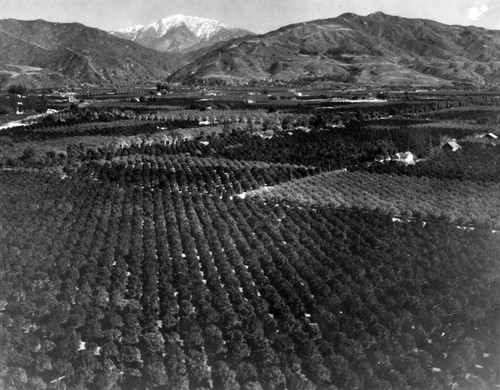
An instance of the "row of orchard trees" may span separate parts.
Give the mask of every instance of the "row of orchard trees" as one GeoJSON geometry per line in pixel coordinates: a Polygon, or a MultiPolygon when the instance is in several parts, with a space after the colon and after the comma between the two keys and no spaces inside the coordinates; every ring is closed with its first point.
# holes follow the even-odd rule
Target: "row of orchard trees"
{"type": "MultiPolygon", "coordinates": [[[[210,229],[212,215],[202,209],[200,217],[207,226],[204,230],[192,204],[168,187],[153,193],[128,187],[125,191],[110,191],[109,187],[93,186],[81,199],[71,226],[62,224],[56,244],[67,242],[66,247],[52,249],[54,261],[45,263],[43,269],[33,264],[37,278],[49,278],[60,288],[51,292],[52,303],[40,306],[46,317],[36,320],[32,328],[28,327],[29,336],[18,335],[17,343],[23,345],[8,363],[11,368],[6,374],[4,384],[18,388],[49,382],[54,378],[64,377],[64,382],[69,385],[106,387],[115,382],[134,387],[166,385],[171,389],[208,387],[208,383],[213,382],[217,388],[236,388],[238,383],[269,382],[271,387],[284,380],[273,350],[259,328],[251,305],[244,298],[233,269],[224,253],[228,243],[221,247],[219,227],[210,229]],[[250,350],[247,340],[251,332],[255,346],[253,359],[249,362],[250,350]],[[251,361],[273,364],[259,373],[251,361]],[[50,348],[37,347],[37,343],[50,343],[50,348]]],[[[9,300],[4,318],[8,339],[15,336],[11,321],[23,321],[23,313],[9,300]]],[[[266,312],[266,303],[261,299],[261,316],[266,312]]],[[[307,383],[306,378],[296,377],[298,383],[307,383]]],[[[252,301],[258,300],[254,287],[252,301]]]]}
{"type": "MultiPolygon", "coordinates": [[[[204,111],[184,109],[157,110],[162,106],[156,107],[149,106],[143,107],[136,107],[135,111],[117,108],[117,107],[73,109],[46,116],[37,123],[29,126],[29,130],[41,130],[45,133],[58,133],[66,129],[70,136],[75,132],[104,130],[110,126],[119,128],[126,125],[131,121],[145,121],[166,122],[170,124],[196,124],[203,122],[214,124],[232,123],[249,124],[267,129],[278,130],[289,130],[300,126],[323,127],[336,123],[346,123],[352,121],[363,121],[396,115],[404,115],[410,113],[425,113],[457,106],[478,104],[473,99],[465,103],[459,99],[439,101],[385,104],[381,105],[364,105],[331,110],[320,110],[312,116],[308,111],[299,109],[295,112],[258,109],[216,109],[204,111]],[[93,126],[88,129],[89,123],[93,126]]],[[[495,115],[494,112],[484,111],[489,115],[495,115]]],[[[464,111],[462,115],[468,115],[468,111],[464,111]]],[[[455,110],[451,115],[457,115],[455,110]]]]}
{"type": "MultiPolygon", "coordinates": [[[[346,128],[340,128],[329,131],[315,131],[307,132],[301,131],[276,133],[272,138],[266,139],[243,132],[239,132],[211,140],[210,145],[206,150],[206,154],[222,156],[233,159],[258,160],[270,162],[302,164],[303,165],[314,165],[326,169],[351,168],[373,160],[379,156],[398,152],[399,146],[393,131],[378,133],[368,129],[351,126],[346,128]]],[[[405,133],[407,140],[409,132],[405,133]]]]}
{"type": "MultiPolygon", "coordinates": [[[[410,126],[405,125],[399,126],[392,124],[386,127],[360,123],[351,123],[346,126],[328,130],[297,131],[291,132],[276,132],[269,138],[263,138],[248,132],[237,132],[222,135],[210,139],[210,144],[201,148],[199,153],[236,159],[259,160],[270,162],[289,163],[318,166],[324,169],[336,169],[341,168],[364,169],[378,158],[401,152],[411,151],[417,157],[428,158],[438,150],[444,137],[460,139],[476,134],[476,129],[420,127],[416,129],[410,126]]],[[[485,162],[493,157],[499,152],[485,146],[467,144],[467,148],[476,160],[480,159],[485,162]]],[[[468,171],[472,172],[481,168],[487,173],[497,167],[485,165],[481,167],[475,163],[468,171]]],[[[392,169],[404,171],[404,167],[381,167],[380,169],[392,169]]],[[[430,160],[422,165],[432,165],[434,160],[430,160]]],[[[461,157],[458,154],[450,158],[457,160],[461,157]]],[[[416,170],[418,167],[407,167],[407,170],[416,170]]],[[[447,157],[444,152],[442,158],[447,157]]]]}
{"type": "Polygon", "coordinates": [[[500,191],[500,184],[496,182],[462,181],[456,180],[440,180],[435,178],[417,177],[359,172],[329,172],[295,181],[280,184],[264,192],[258,191],[254,193],[266,199],[287,200],[296,201],[304,204],[321,205],[330,205],[340,208],[354,208],[380,212],[392,215],[417,215],[423,218],[431,218],[440,217],[456,223],[474,223],[484,225],[500,226],[500,222],[497,211],[500,206],[498,195],[500,191]]]}
{"type": "Polygon", "coordinates": [[[108,182],[117,183],[122,186],[133,185],[148,188],[169,184],[184,192],[192,191],[202,193],[209,193],[221,196],[238,194],[264,186],[272,186],[285,181],[305,177],[317,172],[317,168],[286,164],[275,164],[271,163],[242,161],[208,157],[192,157],[188,155],[166,155],[161,156],[133,155],[126,157],[116,157],[111,160],[92,160],[80,170],[81,174],[108,182]]]}
{"type": "Polygon", "coordinates": [[[134,185],[116,186],[110,183],[85,179],[50,180],[18,174],[2,173],[2,257],[6,258],[4,304],[0,317],[5,367],[0,374],[6,389],[41,388],[62,377],[58,385],[73,388],[90,388],[253,389],[355,389],[446,388],[455,383],[475,389],[493,385],[500,352],[498,323],[499,243],[488,230],[461,231],[450,225],[429,221],[424,230],[420,224],[392,224],[389,217],[323,207],[307,207],[290,202],[263,202],[256,199],[223,199],[210,193],[182,192],[168,180],[152,189],[134,185]]]}
{"type": "Polygon", "coordinates": [[[81,135],[106,135],[113,134],[120,135],[119,130],[124,131],[123,135],[133,135],[128,126],[142,126],[133,121],[152,121],[162,123],[169,127],[176,126],[196,125],[202,122],[206,123],[217,124],[231,123],[271,130],[289,130],[298,127],[322,127],[336,123],[348,122],[354,120],[368,120],[398,113],[431,110],[439,107],[444,102],[420,103],[392,104],[374,107],[354,107],[342,110],[320,111],[314,115],[299,111],[295,112],[267,111],[262,109],[248,110],[240,110],[218,109],[202,112],[198,110],[180,110],[156,111],[146,107],[146,113],[136,114],[130,110],[122,110],[115,108],[100,109],[92,108],[79,109],[66,111],[45,117],[38,123],[28,126],[24,132],[12,134],[18,138],[21,133],[25,136],[51,138],[55,137],[81,135]]]}
{"type": "MultiPolygon", "coordinates": [[[[125,121],[105,122],[73,124],[60,123],[55,125],[45,125],[35,124],[24,127],[8,129],[1,136],[7,136],[16,142],[33,141],[40,141],[64,138],[68,144],[71,137],[92,136],[115,137],[126,136],[150,136],[161,131],[167,124],[163,122],[148,123],[130,120],[132,121],[125,121]]],[[[168,126],[178,127],[183,126],[187,126],[186,122],[181,123],[178,122],[174,123],[168,123],[168,126]]],[[[196,124],[190,123],[194,126],[196,124]]]]}

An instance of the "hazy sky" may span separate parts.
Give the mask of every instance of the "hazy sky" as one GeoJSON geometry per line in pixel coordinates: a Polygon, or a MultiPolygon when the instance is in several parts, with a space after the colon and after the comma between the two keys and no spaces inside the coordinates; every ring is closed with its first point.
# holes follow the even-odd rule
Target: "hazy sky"
{"type": "Polygon", "coordinates": [[[378,11],[406,17],[431,19],[448,24],[474,25],[500,30],[500,0],[494,0],[0,0],[0,19],[11,18],[30,20],[41,19],[57,22],[79,22],[89,26],[106,30],[117,29],[139,24],[146,25],[165,17],[176,14],[196,16],[214,19],[258,33],[267,32],[288,24],[310,20],[334,17],[345,12],[352,12],[363,16],[378,11]]]}

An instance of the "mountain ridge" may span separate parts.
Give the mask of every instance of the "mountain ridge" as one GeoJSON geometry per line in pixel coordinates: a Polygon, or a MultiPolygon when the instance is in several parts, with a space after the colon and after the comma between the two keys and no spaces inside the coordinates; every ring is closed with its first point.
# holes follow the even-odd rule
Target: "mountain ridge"
{"type": "Polygon", "coordinates": [[[113,36],[102,30],[89,27],[79,23],[54,23],[39,19],[31,21],[5,19],[0,21],[0,80],[5,84],[22,82],[31,86],[53,86],[63,84],[88,84],[133,82],[166,78],[181,62],[177,56],[152,50],[135,43],[113,36]],[[12,66],[38,68],[39,72],[20,73],[7,69],[12,66]]]}
{"type": "Polygon", "coordinates": [[[191,81],[199,79],[221,78],[239,80],[261,79],[295,81],[299,80],[330,79],[334,81],[367,84],[415,84],[420,85],[465,84],[476,86],[500,82],[500,31],[468,26],[447,25],[427,19],[409,19],[377,12],[366,16],[347,13],[335,17],[292,24],[264,34],[233,41],[206,53],[188,66],[178,70],[171,77],[172,81],[191,81]]]}

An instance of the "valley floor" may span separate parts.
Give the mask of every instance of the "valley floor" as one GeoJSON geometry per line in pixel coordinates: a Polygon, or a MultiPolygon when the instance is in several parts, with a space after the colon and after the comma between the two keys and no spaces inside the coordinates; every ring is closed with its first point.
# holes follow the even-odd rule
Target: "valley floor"
{"type": "Polygon", "coordinates": [[[499,385],[500,343],[500,270],[499,210],[500,150],[495,139],[475,138],[493,126],[499,109],[487,97],[477,96],[471,101],[460,97],[421,103],[388,102],[369,108],[343,106],[333,110],[193,109],[151,109],[146,102],[133,109],[113,107],[114,102],[58,113],[28,127],[2,130],[0,139],[0,387],[7,389],[295,389],[492,389],[499,385]],[[380,158],[411,150],[421,161],[412,166],[380,158]],[[454,153],[439,147],[452,137],[463,147],[454,153]],[[208,116],[212,127],[200,126],[198,116],[208,116]],[[444,109],[467,104],[469,111],[444,109]]]}

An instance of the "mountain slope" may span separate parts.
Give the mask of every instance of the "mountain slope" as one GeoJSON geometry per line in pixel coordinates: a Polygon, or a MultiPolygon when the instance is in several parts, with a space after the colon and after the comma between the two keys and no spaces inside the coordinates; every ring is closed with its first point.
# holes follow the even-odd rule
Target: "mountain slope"
{"type": "Polygon", "coordinates": [[[204,78],[263,79],[308,80],[322,79],[372,84],[425,84],[464,83],[476,85],[500,82],[500,32],[475,27],[449,26],[429,20],[401,18],[384,14],[380,12],[363,17],[348,13],[335,18],[291,25],[263,35],[234,40],[222,46],[215,48],[172,75],[171,79],[187,81],[204,78]]]}
{"type": "Polygon", "coordinates": [[[184,52],[198,49],[212,45],[216,43],[251,34],[250,32],[245,30],[236,28],[214,20],[182,15],[175,15],[160,20],[147,26],[136,26],[130,27],[120,30],[112,31],[111,34],[140,44],[147,47],[164,52],[184,52]]]}
{"type": "Polygon", "coordinates": [[[165,77],[180,63],[177,56],[160,53],[129,41],[109,35],[107,32],[75,23],[52,23],[41,20],[29,21],[8,19],[0,21],[0,71],[14,65],[41,68],[41,72],[34,72],[29,75],[12,73],[9,83],[23,82],[33,86],[41,86],[58,85],[62,83],[73,84],[77,83],[132,82],[148,79],[154,80],[165,77]]]}

